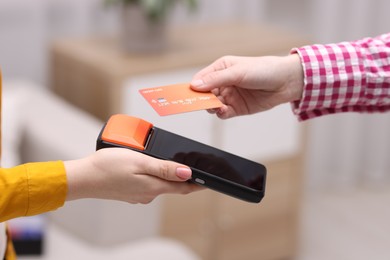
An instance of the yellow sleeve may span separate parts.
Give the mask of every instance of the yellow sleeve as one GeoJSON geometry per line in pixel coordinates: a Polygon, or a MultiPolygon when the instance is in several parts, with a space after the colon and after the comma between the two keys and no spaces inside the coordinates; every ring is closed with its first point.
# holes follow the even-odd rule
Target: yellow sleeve
{"type": "Polygon", "coordinates": [[[62,161],[51,162],[31,163],[21,165],[11,168],[0,168],[0,222],[18,217],[35,215],[56,209],[62,206],[65,202],[67,191],[67,184],[65,168],[62,161]]]}

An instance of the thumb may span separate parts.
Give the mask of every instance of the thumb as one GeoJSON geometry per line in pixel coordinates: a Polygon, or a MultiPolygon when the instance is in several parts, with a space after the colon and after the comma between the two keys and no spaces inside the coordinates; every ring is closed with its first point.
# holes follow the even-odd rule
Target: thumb
{"type": "Polygon", "coordinates": [[[226,69],[210,72],[201,76],[195,77],[197,76],[194,77],[190,84],[193,90],[200,91],[204,92],[207,91],[211,91],[212,89],[234,84],[237,80],[231,68],[226,69]]]}
{"type": "Polygon", "coordinates": [[[171,161],[165,160],[155,159],[152,164],[151,161],[148,165],[149,169],[147,171],[148,174],[165,180],[172,181],[185,181],[191,178],[192,173],[190,168],[186,166],[182,165],[176,163],[171,161]]]}

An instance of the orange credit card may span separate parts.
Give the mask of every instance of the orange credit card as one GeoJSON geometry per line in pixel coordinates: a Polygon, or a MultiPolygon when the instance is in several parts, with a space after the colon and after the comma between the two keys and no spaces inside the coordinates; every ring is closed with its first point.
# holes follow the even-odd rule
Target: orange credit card
{"type": "Polygon", "coordinates": [[[216,108],[221,107],[223,104],[213,93],[209,92],[198,92],[191,89],[189,83],[182,83],[184,84],[179,84],[157,87],[152,88],[140,89],[139,92],[160,116],[164,116],[168,115],[200,110],[216,108]]]}

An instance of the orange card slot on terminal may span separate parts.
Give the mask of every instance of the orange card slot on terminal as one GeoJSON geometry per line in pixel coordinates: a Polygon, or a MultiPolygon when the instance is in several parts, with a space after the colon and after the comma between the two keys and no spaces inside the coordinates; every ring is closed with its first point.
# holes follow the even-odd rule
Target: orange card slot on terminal
{"type": "Polygon", "coordinates": [[[153,126],[152,124],[144,120],[138,118],[132,117],[122,114],[118,114],[112,116],[108,121],[102,134],[102,140],[112,143],[118,144],[127,147],[129,147],[140,150],[145,150],[145,146],[149,133],[153,126]]]}

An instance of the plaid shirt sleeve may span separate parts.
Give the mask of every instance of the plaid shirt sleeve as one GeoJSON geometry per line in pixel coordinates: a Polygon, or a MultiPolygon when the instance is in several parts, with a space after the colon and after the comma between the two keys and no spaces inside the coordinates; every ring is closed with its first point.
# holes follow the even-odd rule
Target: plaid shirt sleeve
{"type": "Polygon", "coordinates": [[[294,113],[298,118],[301,121],[313,118],[323,115],[344,112],[381,112],[390,111],[390,33],[373,38],[367,38],[352,42],[342,42],[337,44],[317,45],[306,46],[293,49],[290,53],[296,53],[300,56],[304,74],[304,89],[302,98],[298,101],[292,103],[294,113]]]}

